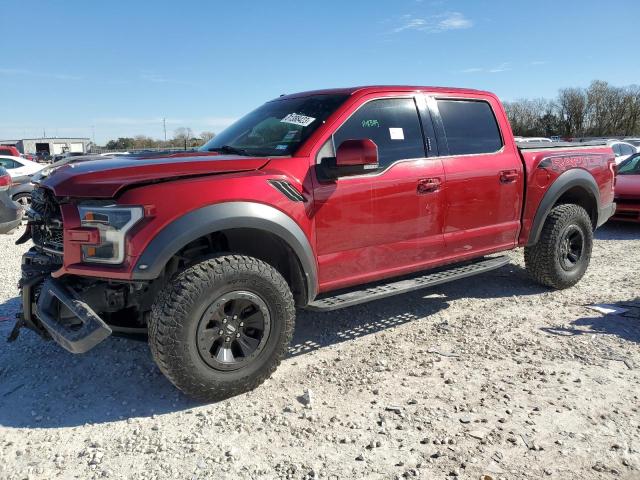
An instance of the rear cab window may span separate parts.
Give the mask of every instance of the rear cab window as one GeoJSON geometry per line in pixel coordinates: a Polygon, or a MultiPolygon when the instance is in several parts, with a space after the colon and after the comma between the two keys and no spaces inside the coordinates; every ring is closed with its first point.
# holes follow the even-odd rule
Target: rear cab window
{"type": "Polygon", "coordinates": [[[498,152],[504,145],[501,133],[495,115],[491,106],[487,101],[472,99],[435,99],[448,147],[448,155],[471,155],[488,154],[498,152]]]}

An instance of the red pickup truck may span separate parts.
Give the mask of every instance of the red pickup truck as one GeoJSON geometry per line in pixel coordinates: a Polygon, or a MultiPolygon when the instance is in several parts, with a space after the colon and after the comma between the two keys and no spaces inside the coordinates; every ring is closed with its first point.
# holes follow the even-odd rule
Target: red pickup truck
{"type": "Polygon", "coordinates": [[[527,268],[536,281],[554,288],[572,287],[583,275],[590,261],[593,231],[613,214],[614,154],[608,146],[550,143],[516,146],[500,100],[491,93],[467,89],[391,86],[316,91],[282,96],[252,111],[196,151],[176,154],[147,154],[101,159],[58,168],[33,191],[29,225],[21,242],[32,238],[35,246],[23,256],[22,310],[12,338],[26,325],[72,352],[86,352],[113,332],[147,329],[151,351],[163,373],[181,390],[201,400],[225,398],[261,384],[275,369],[285,355],[293,331],[296,307],[320,310],[333,310],[478,274],[507,264],[507,257],[492,255],[523,246],[527,268]]]}

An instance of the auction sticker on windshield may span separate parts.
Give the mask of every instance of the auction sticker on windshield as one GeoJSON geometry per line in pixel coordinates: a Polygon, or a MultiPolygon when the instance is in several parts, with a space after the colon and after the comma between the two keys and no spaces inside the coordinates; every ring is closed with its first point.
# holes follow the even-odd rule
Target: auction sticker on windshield
{"type": "Polygon", "coordinates": [[[305,127],[309,125],[314,122],[316,118],[294,113],[292,113],[285,116],[281,121],[281,123],[287,123],[291,124],[298,125],[305,127]]]}

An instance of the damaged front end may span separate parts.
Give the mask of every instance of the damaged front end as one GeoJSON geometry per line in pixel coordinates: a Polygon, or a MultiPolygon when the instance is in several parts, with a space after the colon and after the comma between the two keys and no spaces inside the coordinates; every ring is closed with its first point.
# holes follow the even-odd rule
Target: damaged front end
{"type": "Polygon", "coordinates": [[[22,275],[19,284],[22,301],[22,308],[8,341],[16,340],[22,326],[33,330],[46,339],[52,339],[72,353],[84,353],[108,337],[120,325],[125,325],[128,330],[141,331],[145,325],[143,312],[151,307],[143,305],[148,285],[131,282],[120,282],[68,275],[56,279],[51,275],[63,266],[64,244],[63,220],[59,203],[51,191],[41,187],[33,190],[31,209],[28,213],[29,219],[25,233],[16,243],[24,243],[32,238],[34,246],[22,256],[22,275]]]}

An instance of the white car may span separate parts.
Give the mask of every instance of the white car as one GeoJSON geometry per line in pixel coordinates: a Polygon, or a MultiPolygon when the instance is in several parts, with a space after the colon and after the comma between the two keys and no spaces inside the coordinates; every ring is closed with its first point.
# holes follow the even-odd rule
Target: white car
{"type": "Polygon", "coordinates": [[[552,142],[552,140],[548,138],[542,137],[514,137],[516,142],[527,143],[549,142],[552,142]]]}
{"type": "Polygon", "coordinates": [[[606,143],[614,150],[616,164],[620,164],[620,163],[628,158],[632,155],[638,152],[638,148],[632,144],[627,142],[616,140],[610,140],[606,143]]]}
{"type": "Polygon", "coordinates": [[[29,176],[38,172],[44,168],[44,165],[20,157],[10,156],[4,156],[0,156],[0,166],[4,167],[12,178],[23,176],[29,176]]]}
{"type": "Polygon", "coordinates": [[[131,153],[127,151],[123,151],[121,152],[114,152],[102,153],[98,155],[101,156],[113,156],[124,155],[128,155],[131,153]]]}
{"type": "Polygon", "coordinates": [[[638,150],[640,153],[640,138],[627,138],[623,139],[624,142],[629,143],[635,146],[638,150]]]}

